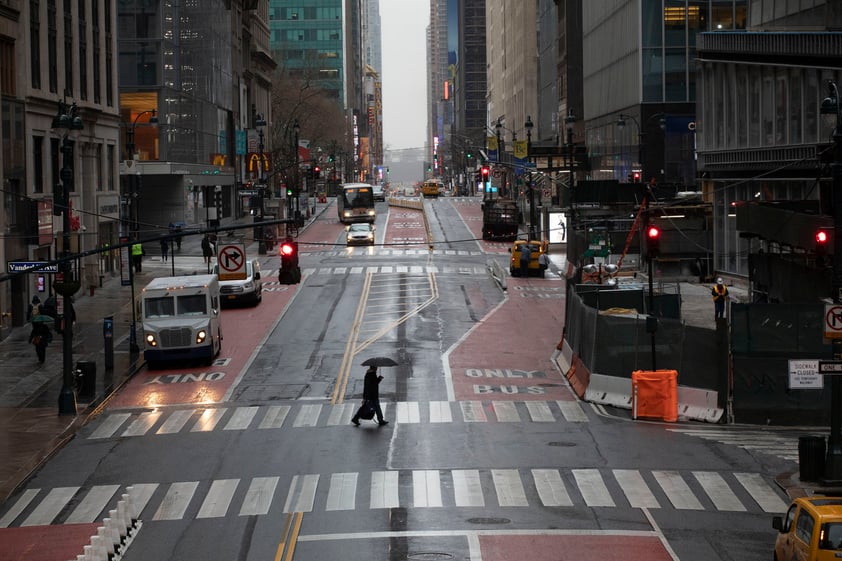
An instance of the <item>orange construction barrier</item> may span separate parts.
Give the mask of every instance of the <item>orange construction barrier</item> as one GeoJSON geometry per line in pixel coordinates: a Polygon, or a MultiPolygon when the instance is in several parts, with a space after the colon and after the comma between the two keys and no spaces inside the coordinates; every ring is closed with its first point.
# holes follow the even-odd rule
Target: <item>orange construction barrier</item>
{"type": "Polygon", "coordinates": [[[678,414],[677,381],[677,370],[658,370],[656,371],[633,371],[632,376],[632,407],[634,420],[639,417],[663,420],[667,422],[676,422],[678,414]]]}

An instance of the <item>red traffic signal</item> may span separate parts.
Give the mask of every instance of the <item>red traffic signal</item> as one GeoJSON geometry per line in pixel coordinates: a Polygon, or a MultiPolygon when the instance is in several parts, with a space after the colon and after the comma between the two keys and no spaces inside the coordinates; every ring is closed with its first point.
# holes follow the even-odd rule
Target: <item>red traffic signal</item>
{"type": "Polygon", "coordinates": [[[823,245],[823,246],[827,244],[829,240],[829,233],[825,230],[818,230],[815,235],[815,240],[817,245],[823,245]]]}
{"type": "Polygon", "coordinates": [[[482,166],[481,170],[481,174],[484,180],[487,180],[489,176],[490,170],[491,169],[487,166],[482,166]]]}
{"type": "Polygon", "coordinates": [[[280,253],[281,257],[292,257],[296,252],[295,242],[286,241],[281,244],[280,249],[280,253]]]}
{"type": "Polygon", "coordinates": [[[639,172],[634,172],[632,178],[633,176],[633,182],[636,183],[640,183],[641,181],[641,173],[639,172]]]}
{"type": "Polygon", "coordinates": [[[658,256],[660,249],[660,243],[661,231],[659,227],[654,225],[649,225],[646,229],[646,244],[648,257],[650,258],[658,256]]]}

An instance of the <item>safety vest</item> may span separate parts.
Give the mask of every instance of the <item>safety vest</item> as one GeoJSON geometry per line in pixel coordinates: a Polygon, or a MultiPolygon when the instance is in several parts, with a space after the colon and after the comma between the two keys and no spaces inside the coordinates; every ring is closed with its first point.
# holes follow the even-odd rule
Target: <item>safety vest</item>
{"type": "Polygon", "coordinates": [[[713,298],[714,302],[724,299],[724,298],[728,293],[727,287],[723,285],[715,285],[712,290],[713,294],[713,298]]]}
{"type": "Polygon", "coordinates": [[[137,256],[142,255],[143,250],[142,245],[138,243],[139,244],[133,244],[131,247],[131,253],[133,256],[137,256]]]}

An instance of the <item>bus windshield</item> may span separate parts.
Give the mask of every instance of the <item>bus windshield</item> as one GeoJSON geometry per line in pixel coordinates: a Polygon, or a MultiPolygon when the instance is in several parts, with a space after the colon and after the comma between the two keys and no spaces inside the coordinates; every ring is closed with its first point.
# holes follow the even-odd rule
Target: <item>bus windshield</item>
{"type": "Polygon", "coordinates": [[[353,188],[349,187],[343,191],[345,208],[366,208],[373,205],[373,193],[372,189],[367,187],[353,188]]]}

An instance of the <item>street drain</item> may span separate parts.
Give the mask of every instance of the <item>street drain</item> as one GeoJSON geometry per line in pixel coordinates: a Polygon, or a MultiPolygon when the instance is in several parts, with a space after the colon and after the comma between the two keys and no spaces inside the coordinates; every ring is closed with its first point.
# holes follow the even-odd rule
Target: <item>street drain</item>
{"type": "Polygon", "coordinates": [[[577,444],[570,442],[554,441],[548,443],[549,446],[562,447],[575,447],[576,445],[577,444]]]}
{"type": "Polygon", "coordinates": [[[467,520],[468,523],[473,524],[493,525],[494,524],[508,524],[512,522],[508,519],[502,518],[472,518],[467,520]]]}
{"type": "Polygon", "coordinates": [[[412,553],[407,555],[407,560],[426,561],[434,561],[442,559],[452,559],[453,555],[447,553],[441,552],[419,552],[417,553],[412,553]]]}

